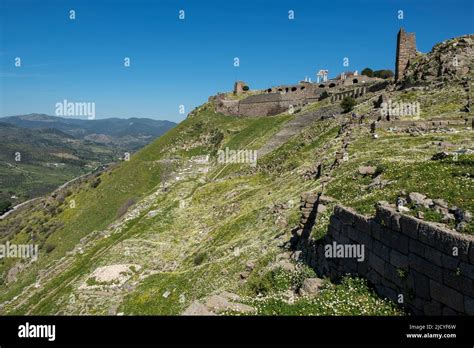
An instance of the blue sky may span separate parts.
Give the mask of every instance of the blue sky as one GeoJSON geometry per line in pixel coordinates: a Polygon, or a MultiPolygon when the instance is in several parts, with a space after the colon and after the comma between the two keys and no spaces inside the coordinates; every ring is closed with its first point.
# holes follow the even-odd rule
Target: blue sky
{"type": "Polygon", "coordinates": [[[35,113],[55,114],[55,103],[65,100],[76,102],[95,102],[97,118],[112,117],[148,117],[179,122],[187,116],[179,113],[179,106],[184,104],[186,113],[206,101],[209,96],[221,91],[230,91],[236,79],[244,80],[253,88],[262,88],[285,83],[295,83],[309,75],[314,81],[317,70],[327,68],[332,78],[343,70],[360,70],[368,66],[374,69],[394,69],[397,30],[402,26],[409,32],[416,32],[418,51],[427,52],[436,43],[449,38],[474,32],[473,0],[333,0],[329,1],[301,0],[241,0],[237,1],[213,0],[135,0],[112,1],[108,0],[72,1],[50,0],[0,0],[0,116],[35,113]],[[22,68],[14,67],[15,56],[22,58],[22,68]],[[131,57],[131,68],[123,67],[124,57],[131,57]],[[68,18],[70,9],[76,10],[76,19],[72,21],[68,18]],[[240,68],[233,67],[233,57],[240,57],[240,68]],[[295,20],[288,20],[288,10],[295,10],[295,20]],[[404,10],[404,20],[397,19],[397,10],[404,10]],[[179,20],[177,12],[185,10],[185,20],[179,20]],[[349,57],[349,68],[343,67],[343,57],[349,57]]]}

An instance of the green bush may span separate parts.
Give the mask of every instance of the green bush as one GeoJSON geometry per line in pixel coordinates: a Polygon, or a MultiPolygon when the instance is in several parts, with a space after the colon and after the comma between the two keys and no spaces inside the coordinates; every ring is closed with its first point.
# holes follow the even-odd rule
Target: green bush
{"type": "Polygon", "coordinates": [[[243,85],[243,89],[242,87],[243,91],[249,91],[249,86],[245,85],[244,87],[243,85]]]}
{"type": "Polygon", "coordinates": [[[204,252],[197,254],[194,258],[193,262],[195,263],[193,264],[197,266],[203,263],[207,256],[208,255],[204,252]]]}

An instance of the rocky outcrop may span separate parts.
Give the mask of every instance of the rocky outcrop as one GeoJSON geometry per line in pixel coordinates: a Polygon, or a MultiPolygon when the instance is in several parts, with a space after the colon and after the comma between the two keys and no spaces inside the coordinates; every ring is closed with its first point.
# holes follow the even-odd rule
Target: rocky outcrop
{"type": "Polygon", "coordinates": [[[473,73],[472,69],[474,61],[474,35],[467,35],[444,41],[434,46],[430,53],[418,57],[407,67],[403,80],[401,81],[403,85],[410,85],[422,82],[429,82],[435,80],[460,80],[466,77],[472,77],[473,73]]]}

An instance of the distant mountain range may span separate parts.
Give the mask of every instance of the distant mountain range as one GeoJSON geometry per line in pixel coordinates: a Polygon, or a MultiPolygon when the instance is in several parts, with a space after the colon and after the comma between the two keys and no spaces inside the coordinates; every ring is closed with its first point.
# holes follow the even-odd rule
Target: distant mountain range
{"type": "Polygon", "coordinates": [[[58,117],[41,114],[29,114],[25,115],[12,116],[0,118],[0,122],[12,124],[21,127],[33,129],[46,128],[58,130],[75,138],[90,140],[97,143],[109,143],[117,145],[125,150],[135,150],[149,143],[155,138],[160,136],[170,129],[174,127],[176,123],[164,120],[156,120],[145,118],[131,118],[127,119],[113,118],[89,120],[58,117]]]}
{"type": "Polygon", "coordinates": [[[118,161],[126,152],[132,153],[151,142],[176,125],[174,122],[139,118],[122,119],[116,118],[93,120],[70,119],[40,114],[31,114],[0,118],[0,213],[12,206],[26,200],[50,192],[63,183],[105,164],[118,161]]]}

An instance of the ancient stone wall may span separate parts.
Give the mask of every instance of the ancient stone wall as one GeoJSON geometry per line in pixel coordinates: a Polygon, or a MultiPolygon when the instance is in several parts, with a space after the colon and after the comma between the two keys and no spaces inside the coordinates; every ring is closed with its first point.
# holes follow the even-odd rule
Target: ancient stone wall
{"type": "Polygon", "coordinates": [[[341,101],[342,100],[346,97],[358,98],[366,94],[367,88],[365,87],[357,87],[357,88],[347,91],[336,93],[331,96],[331,102],[341,101]]]}
{"type": "Polygon", "coordinates": [[[216,99],[215,102],[216,112],[222,113],[226,115],[237,116],[239,115],[239,100],[216,99]]]}
{"type": "Polygon", "coordinates": [[[386,129],[391,128],[405,129],[406,128],[415,127],[428,130],[432,129],[436,129],[442,127],[446,127],[459,125],[463,125],[470,126],[470,121],[466,118],[467,119],[443,119],[435,120],[437,119],[427,120],[395,120],[379,122],[376,123],[375,127],[379,129],[380,128],[386,129]]]}
{"type": "MultiPolygon", "coordinates": [[[[454,232],[439,225],[400,214],[391,207],[378,205],[375,217],[369,218],[344,207],[336,206],[330,221],[327,234],[323,239],[316,241],[308,237],[309,232],[299,233],[297,244],[305,261],[323,275],[327,275],[333,279],[349,273],[367,278],[381,296],[387,297],[416,314],[437,315],[474,314],[474,236],[454,232]],[[363,262],[354,257],[327,257],[327,246],[335,243],[344,246],[364,245],[363,262]]],[[[318,205],[310,202],[308,207],[314,210],[304,213],[309,217],[317,216],[318,205]]]]}
{"type": "Polygon", "coordinates": [[[406,33],[402,27],[398,33],[397,40],[396,63],[396,67],[395,77],[397,81],[403,78],[406,69],[409,63],[415,58],[417,54],[416,45],[415,33],[406,33]]]}

